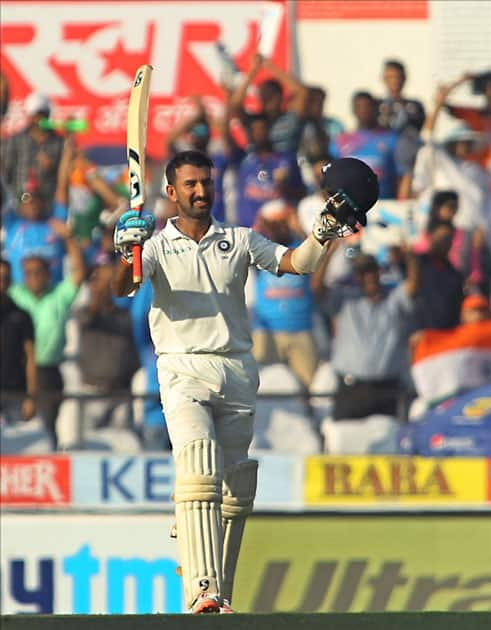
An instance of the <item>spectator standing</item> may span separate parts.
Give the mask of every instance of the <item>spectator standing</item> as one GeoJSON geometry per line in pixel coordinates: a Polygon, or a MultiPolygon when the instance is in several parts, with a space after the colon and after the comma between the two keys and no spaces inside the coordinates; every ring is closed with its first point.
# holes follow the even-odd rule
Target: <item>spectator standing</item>
{"type": "MultiPolygon", "coordinates": [[[[456,226],[449,255],[449,259],[452,264],[464,277],[467,289],[478,289],[485,290],[489,285],[489,250],[486,246],[483,228],[477,228],[471,233],[456,226]]],[[[452,190],[434,192],[429,217],[429,223],[440,220],[453,222],[458,210],[458,194],[452,190]]],[[[429,237],[425,231],[415,244],[413,248],[416,253],[427,253],[429,246],[429,237]]]]}
{"type": "Polygon", "coordinates": [[[58,447],[56,421],[62,398],[63,381],[59,366],[62,361],[65,342],[65,327],[71,307],[77,295],[85,274],[85,268],[82,254],[79,244],[73,237],[68,226],[58,221],[54,226],[58,236],[64,240],[71,269],[70,275],[58,284],[53,284],[49,261],[39,256],[26,257],[23,261],[24,283],[14,285],[10,288],[9,295],[19,307],[28,312],[33,320],[35,335],[35,354],[38,382],[38,408],[43,418],[54,449],[58,447]]]}
{"type": "Polygon", "coordinates": [[[435,218],[428,226],[428,253],[418,255],[420,282],[420,294],[415,316],[415,329],[446,329],[456,327],[459,322],[461,305],[463,297],[463,278],[448,259],[454,236],[454,227],[451,222],[435,218]]]}
{"type": "Polygon", "coordinates": [[[472,91],[476,94],[481,94],[484,98],[484,105],[480,108],[470,107],[466,107],[445,103],[445,108],[450,115],[466,123],[468,127],[474,131],[482,133],[485,139],[482,149],[477,156],[482,166],[489,171],[491,171],[491,71],[480,74],[476,74],[466,73],[458,80],[450,86],[447,94],[447,98],[455,88],[464,83],[470,81],[472,82],[472,91]]]}
{"type": "Polygon", "coordinates": [[[333,157],[353,157],[363,160],[377,173],[380,189],[380,198],[387,199],[396,198],[398,189],[398,178],[403,172],[397,167],[395,154],[398,138],[396,132],[380,127],[378,120],[378,101],[368,92],[356,92],[352,99],[353,112],[357,122],[357,130],[340,134],[331,145],[330,152],[333,157]]]}
{"type": "Polygon", "coordinates": [[[37,379],[34,349],[34,330],[32,320],[29,314],[18,307],[8,294],[10,283],[10,264],[6,260],[0,259],[0,298],[1,302],[0,325],[0,334],[2,357],[0,375],[0,387],[2,394],[0,407],[8,420],[17,419],[20,415],[26,420],[32,418],[35,412],[35,402],[37,394],[37,379]],[[17,412],[21,406],[21,414],[17,412]]]}
{"type": "Polygon", "coordinates": [[[384,62],[383,79],[386,89],[386,96],[382,98],[379,104],[379,122],[382,127],[391,129],[399,133],[401,133],[408,129],[415,130],[418,134],[421,130],[425,120],[425,110],[423,105],[419,100],[406,98],[403,93],[407,77],[404,64],[397,60],[391,59],[384,62]]]}
{"type": "Polygon", "coordinates": [[[69,176],[74,147],[73,142],[69,140],[65,143],[58,171],[57,186],[54,205],[49,205],[42,192],[42,185],[34,176],[28,181],[25,188],[20,197],[20,204],[17,212],[11,207],[6,209],[2,217],[5,237],[4,247],[5,255],[12,266],[12,280],[16,285],[23,282],[23,259],[27,256],[40,257],[49,262],[51,278],[53,282],[60,282],[63,277],[63,260],[65,253],[63,240],[59,235],[59,225],[62,231],[67,218],[69,176]]]}
{"type": "Polygon", "coordinates": [[[85,404],[84,412],[85,428],[100,428],[113,424],[122,428],[133,429],[132,401],[126,397],[131,390],[131,380],[139,365],[137,353],[133,339],[131,318],[127,309],[119,307],[112,296],[110,285],[112,273],[112,265],[95,266],[89,279],[89,295],[88,302],[77,314],[80,332],[79,364],[85,393],[102,396],[100,399],[89,401],[85,404]]]}
{"type": "Polygon", "coordinates": [[[48,208],[52,205],[57,184],[57,175],[63,147],[63,138],[53,130],[42,127],[42,121],[50,117],[51,109],[51,104],[47,96],[42,94],[33,92],[27,98],[25,102],[25,109],[27,117],[27,123],[25,129],[2,142],[2,179],[13,197],[17,198],[24,190],[31,177],[35,177],[40,183],[42,196],[45,200],[48,208]]]}
{"type": "MultiPolygon", "coordinates": [[[[14,284],[9,291],[10,296],[18,306],[28,312],[34,324],[35,353],[38,383],[38,408],[50,437],[53,449],[58,449],[58,436],[56,428],[56,421],[62,398],[63,380],[60,370],[65,342],[65,326],[73,303],[85,276],[85,267],[82,251],[69,226],[61,221],[51,221],[51,225],[57,237],[62,239],[68,255],[70,275],[59,283],[55,283],[51,273],[50,262],[36,254],[28,254],[22,261],[24,275],[23,284],[14,284]]],[[[58,202],[66,207],[68,200],[68,171],[62,166],[58,180],[57,196],[58,202]]]]}
{"type": "MultiPolygon", "coordinates": [[[[310,285],[310,276],[285,274],[281,276],[275,276],[258,269],[255,283],[256,301],[254,309],[253,332],[253,354],[259,364],[270,364],[278,362],[286,363],[303,386],[308,390],[318,364],[318,355],[313,335],[313,295],[310,285]]],[[[296,247],[304,239],[304,234],[299,228],[298,219],[294,209],[281,200],[275,200],[264,205],[259,212],[255,229],[271,240],[289,247],[296,247]]]]}
{"type": "Polygon", "coordinates": [[[246,227],[250,227],[254,224],[258,210],[263,204],[274,199],[298,200],[302,195],[303,187],[295,156],[291,154],[278,153],[273,148],[271,140],[268,119],[264,113],[248,117],[250,143],[248,147],[248,151],[238,170],[238,185],[237,224],[246,227]]]}
{"type": "Polygon", "coordinates": [[[273,61],[256,54],[253,59],[250,70],[245,76],[244,80],[231,96],[230,103],[231,115],[238,115],[245,127],[249,128],[248,119],[249,114],[244,108],[244,101],[249,87],[261,68],[271,74],[272,78],[262,81],[258,87],[258,93],[260,104],[260,112],[265,115],[268,123],[270,140],[273,150],[277,152],[296,154],[299,148],[306,116],[309,91],[307,87],[291,74],[285,72],[276,66],[273,61]],[[288,94],[288,98],[285,106],[284,87],[288,94]]]}
{"type": "Polygon", "coordinates": [[[439,114],[453,86],[442,86],[437,90],[434,107],[427,116],[422,133],[422,137],[425,143],[419,150],[416,159],[412,184],[413,195],[417,197],[422,207],[429,207],[435,191],[452,189],[457,192],[459,199],[459,208],[455,218],[455,226],[471,232],[481,227],[489,238],[490,233],[489,214],[487,207],[487,176],[483,169],[473,158],[482,140],[482,136],[465,126],[461,126],[451,131],[441,144],[435,141],[434,133],[439,114]]]}
{"type": "Polygon", "coordinates": [[[420,133],[425,120],[425,110],[423,104],[418,100],[406,98],[403,94],[407,76],[404,64],[394,59],[390,59],[384,62],[383,79],[386,89],[386,95],[379,103],[379,123],[382,127],[393,130],[398,136],[396,148],[396,159],[401,170],[398,191],[398,198],[408,198],[410,194],[412,176],[417,152],[421,145],[420,133]]]}
{"type": "Polygon", "coordinates": [[[332,365],[337,377],[338,387],[334,397],[333,419],[337,420],[361,418],[374,414],[396,415],[403,381],[408,371],[407,342],[410,322],[414,311],[414,301],[418,288],[418,272],[414,259],[409,256],[406,280],[390,291],[385,291],[381,286],[379,268],[375,258],[366,254],[360,254],[352,261],[358,287],[316,287],[318,293],[328,292],[323,299],[324,308],[333,321],[332,365]]]}
{"type": "Polygon", "coordinates": [[[330,145],[344,130],[343,124],[337,119],[324,114],[324,108],[326,97],[326,93],[324,89],[318,86],[310,86],[309,88],[305,118],[305,123],[302,134],[300,149],[300,154],[306,158],[309,162],[315,162],[328,151],[330,145]]]}

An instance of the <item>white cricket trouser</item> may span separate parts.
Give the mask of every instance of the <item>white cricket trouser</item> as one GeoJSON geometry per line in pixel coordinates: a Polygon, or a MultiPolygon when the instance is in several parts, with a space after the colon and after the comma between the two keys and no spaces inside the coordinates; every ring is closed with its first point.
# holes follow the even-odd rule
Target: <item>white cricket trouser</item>
{"type": "Polygon", "coordinates": [[[177,457],[182,448],[190,442],[200,439],[216,440],[223,450],[225,467],[247,459],[248,449],[252,440],[257,388],[259,384],[257,363],[249,352],[225,356],[208,354],[168,354],[159,356],[157,362],[160,393],[174,456],[177,457]]]}

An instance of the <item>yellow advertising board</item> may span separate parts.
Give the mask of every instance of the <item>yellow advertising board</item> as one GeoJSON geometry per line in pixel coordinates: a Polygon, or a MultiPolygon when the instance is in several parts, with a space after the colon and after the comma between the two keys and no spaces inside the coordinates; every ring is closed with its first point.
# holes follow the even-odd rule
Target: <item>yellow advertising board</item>
{"type": "Polygon", "coordinates": [[[483,504],[487,499],[487,463],[485,459],[472,458],[436,458],[377,456],[313,456],[306,459],[305,490],[305,502],[308,507],[332,505],[353,506],[381,505],[426,506],[455,506],[459,504],[464,506],[483,504]]]}
{"type": "MultiPolygon", "coordinates": [[[[306,612],[445,611],[491,611],[490,569],[491,565],[491,515],[417,515],[409,514],[387,515],[348,515],[317,514],[288,516],[252,516],[247,523],[239,561],[233,601],[239,611],[261,613],[287,611],[306,612]]],[[[429,626],[414,619],[414,630],[429,626]]],[[[400,627],[392,621],[390,628],[400,627]]],[[[366,627],[360,622],[360,630],[366,627]]],[[[452,624],[452,629],[461,628],[452,624]]]]}

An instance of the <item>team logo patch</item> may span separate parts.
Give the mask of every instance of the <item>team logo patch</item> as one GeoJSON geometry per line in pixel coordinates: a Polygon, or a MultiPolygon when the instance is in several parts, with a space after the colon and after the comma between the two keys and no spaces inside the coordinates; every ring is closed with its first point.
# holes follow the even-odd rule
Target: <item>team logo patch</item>
{"type": "Polygon", "coordinates": [[[228,252],[231,248],[231,244],[229,241],[225,240],[219,240],[217,244],[218,247],[221,252],[228,252]]]}
{"type": "Polygon", "coordinates": [[[204,591],[208,590],[209,586],[209,580],[207,579],[202,579],[199,581],[199,585],[202,591],[204,591]]]}

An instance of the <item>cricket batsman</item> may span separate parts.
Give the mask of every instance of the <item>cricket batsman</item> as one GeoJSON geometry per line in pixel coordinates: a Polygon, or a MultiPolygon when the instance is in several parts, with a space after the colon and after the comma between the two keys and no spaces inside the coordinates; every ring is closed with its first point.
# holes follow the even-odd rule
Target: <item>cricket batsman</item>
{"type": "Polygon", "coordinates": [[[121,257],[113,275],[113,291],[118,296],[128,295],[138,288],[132,281],[132,245],[143,245],[142,261],[143,279],[151,279],[155,297],[148,317],[156,353],[160,391],[175,461],[175,508],[178,550],[181,564],[186,607],[194,614],[233,612],[231,606],[234,577],[246,518],[251,513],[256,491],[257,461],[248,458],[248,451],[253,435],[256,394],[259,384],[258,369],[251,353],[251,340],[244,291],[249,267],[254,266],[275,274],[307,274],[314,271],[327,251],[331,241],[357,230],[357,226],[366,224],[366,213],[378,198],[378,178],[365,163],[353,158],[338,159],[323,168],[324,205],[317,213],[311,234],[294,250],[275,243],[248,228],[219,223],[210,215],[214,197],[213,164],[209,157],[197,151],[185,151],[175,155],[166,168],[167,194],[177,207],[177,216],[169,220],[163,230],[153,236],[154,218],[129,211],[122,215],[115,229],[114,244],[121,257]]]}

